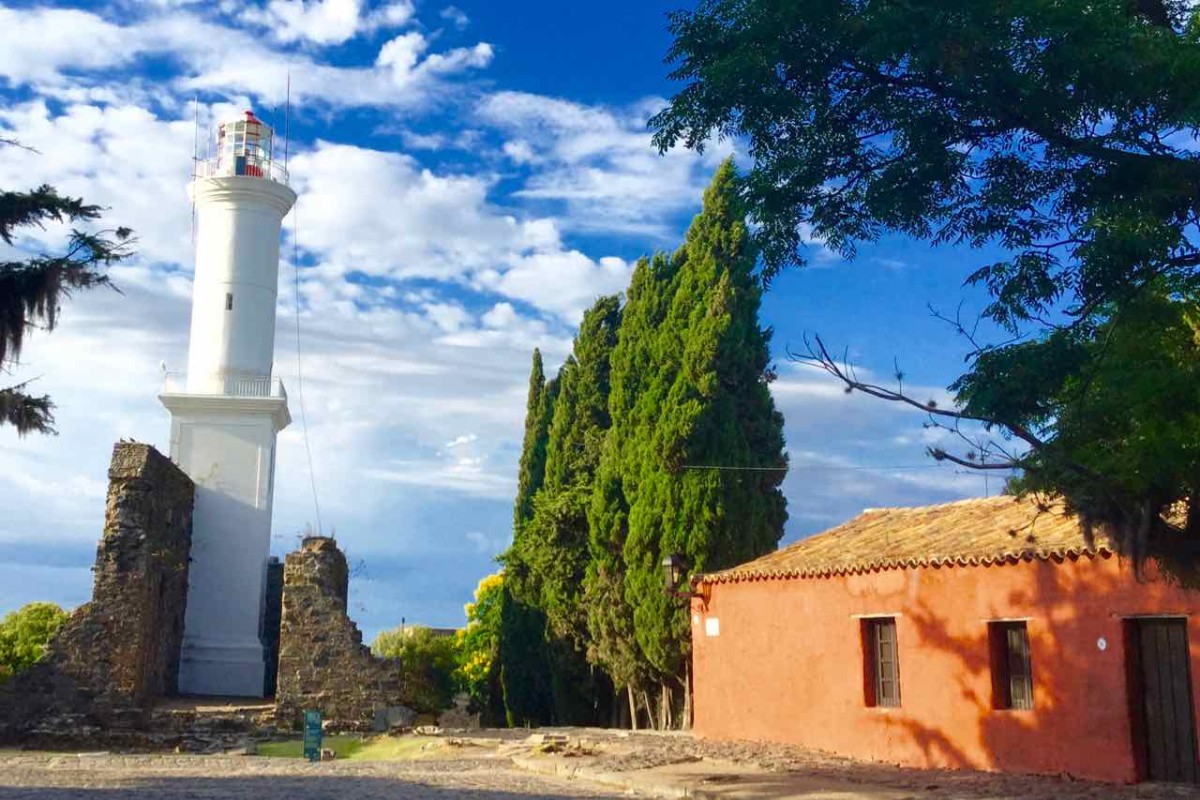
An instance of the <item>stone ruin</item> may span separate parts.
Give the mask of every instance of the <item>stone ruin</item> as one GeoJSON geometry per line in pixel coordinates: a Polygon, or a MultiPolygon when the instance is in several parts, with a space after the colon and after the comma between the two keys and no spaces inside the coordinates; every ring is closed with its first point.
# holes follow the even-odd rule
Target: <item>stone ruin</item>
{"type": "MultiPolygon", "coordinates": [[[[50,644],[45,658],[0,686],[0,742],[102,741],[111,745],[150,746],[187,744],[197,722],[197,713],[166,708],[163,701],[176,695],[185,613],[195,485],[176,465],[149,445],[123,442],[114,446],[102,539],[97,547],[92,600],[75,610],[50,644]]],[[[415,716],[402,705],[399,661],[374,657],[347,612],[348,562],[331,537],[305,537],[299,550],[268,566],[268,595],[264,600],[263,634],[268,660],[278,659],[278,672],[267,677],[267,689],[275,688],[274,709],[252,700],[243,720],[218,720],[231,733],[247,734],[271,722],[282,728],[298,728],[304,709],[320,709],[329,727],[342,730],[367,730],[411,725],[415,716]]]]}
{"type": "Polygon", "coordinates": [[[0,739],[20,737],[47,726],[98,727],[104,728],[143,725],[154,703],[175,691],[182,640],[195,485],[178,467],[148,444],[120,443],[113,448],[103,534],[96,552],[92,601],[76,609],[50,645],[47,657],[0,687],[0,739]]]}
{"type": "Polygon", "coordinates": [[[363,644],[361,632],[347,614],[348,562],[331,537],[310,536],[304,539],[299,550],[285,557],[282,605],[276,696],[276,720],[283,726],[297,726],[304,709],[319,708],[333,728],[363,730],[386,725],[387,716],[396,717],[401,702],[400,661],[378,658],[363,644]]]}

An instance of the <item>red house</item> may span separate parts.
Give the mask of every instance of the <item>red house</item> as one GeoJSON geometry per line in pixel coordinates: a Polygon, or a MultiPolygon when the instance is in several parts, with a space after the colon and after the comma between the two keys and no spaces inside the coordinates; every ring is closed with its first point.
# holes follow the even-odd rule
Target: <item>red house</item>
{"type": "Polygon", "coordinates": [[[845,524],[738,567],[701,577],[692,609],[695,731],[704,737],[780,741],[853,757],[916,766],[1052,773],[1117,782],[1144,780],[1197,781],[1195,664],[1200,652],[1195,616],[1200,610],[1200,595],[1160,577],[1151,564],[1142,580],[1102,542],[1088,543],[1077,520],[1029,501],[1000,496],[920,508],[868,510],[845,524]]]}

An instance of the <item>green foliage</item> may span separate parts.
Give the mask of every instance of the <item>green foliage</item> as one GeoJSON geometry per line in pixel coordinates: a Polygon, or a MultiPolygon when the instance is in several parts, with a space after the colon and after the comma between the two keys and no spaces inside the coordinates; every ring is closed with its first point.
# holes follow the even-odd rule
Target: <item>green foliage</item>
{"type": "Polygon", "coordinates": [[[697,572],[724,568],[771,551],[782,536],[786,513],[780,486],[786,471],[781,420],[770,394],[769,332],[759,328],[757,317],[762,289],[754,272],[756,259],[736,192],[734,167],[728,161],[719,170],[705,194],[704,205],[668,266],[642,263],[637,269],[657,272],[642,284],[657,296],[631,292],[627,314],[635,317],[635,303],[648,302],[647,330],[625,329],[613,358],[614,436],[628,518],[623,549],[625,599],[630,606],[637,643],[652,670],[666,676],[682,676],[688,636],[688,616],[682,605],[663,591],[662,558],[680,552],[697,572]],[[713,466],[768,468],[761,471],[728,471],[700,468],[713,466]]]}
{"type": "Polygon", "coordinates": [[[585,314],[571,355],[561,369],[557,380],[558,394],[549,431],[545,484],[535,498],[533,518],[524,527],[520,541],[514,548],[528,567],[536,594],[533,601],[544,610],[551,634],[580,644],[586,636],[586,614],[582,604],[582,586],[588,559],[587,513],[595,470],[599,462],[602,443],[611,421],[608,412],[610,361],[621,323],[619,297],[602,297],[585,314]]]}
{"type": "Polygon", "coordinates": [[[689,630],[684,605],[663,590],[661,562],[665,554],[681,552],[697,570],[721,569],[770,551],[781,537],[786,514],[780,486],[786,470],[781,421],[770,395],[769,333],[757,324],[762,285],[755,273],[757,252],[749,236],[731,162],[719,169],[683,245],[676,253],[641,260],[635,269],[624,308],[617,297],[601,298],[585,313],[573,349],[554,381],[546,382],[538,353],[531,376],[512,546],[502,558],[506,571],[499,652],[509,724],[606,724],[617,686],[644,705],[652,684],[681,685],[689,630]],[[712,466],[766,468],[743,471],[693,468],[712,466]]]}
{"type": "Polygon", "coordinates": [[[418,712],[432,713],[452,707],[455,692],[458,657],[455,638],[435,635],[430,628],[419,626],[382,631],[371,644],[371,651],[379,656],[400,660],[402,698],[404,703],[418,712]]]}
{"type": "Polygon", "coordinates": [[[585,662],[586,612],[582,604],[582,588],[588,557],[587,509],[590,501],[592,478],[608,425],[609,358],[617,338],[621,315],[619,297],[602,297],[585,314],[570,357],[535,404],[534,380],[542,375],[537,357],[531,378],[526,447],[521,463],[536,463],[538,448],[545,450],[543,479],[528,504],[530,515],[521,517],[522,497],[520,486],[514,544],[502,559],[513,578],[511,602],[506,606],[503,653],[506,706],[514,724],[557,723],[591,724],[597,703],[590,700],[592,676],[585,662]]]}
{"type": "Polygon", "coordinates": [[[502,691],[500,687],[500,668],[498,656],[501,636],[501,608],[504,591],[504,574],[498,573],[484,577],[478,584],[473,601],[465,606],[466,626],[456,635],[456,648],[458,656],[457,676],[459,687],[469,695],[473,709],[482,715],[483,724],[501,724],[504,718],[502,691]]]}
{"type": "Polygon", "coordinates": [[[545,653],[545,618],[540,609],[522,602],[506,589],[501,598],[501,620],[502,634],[499,646],[499,658],[506,724],[511,727],[524,727],[548,724],[553,721],[553,706],[550,668],[545,653]]]}
{"type": "Polygon", "coordinates": [[[553,412],[554,388],[546,385],[542,357],[539,349],[535,348],[529,382],[524,438],[519,467],[517,496],[514,506],[514,527],[519,528],[521,524],[532,516],[534,496],[542,484],[544,477],[549,424],[553,412]]]}
{"type": "MultiPolygon", "coordinates": [[[[56,327],[62,301],[76,290],[111,284],[100,269],[128,257],[132,241],[129,229],[119,228],[114,231],[94,232],[71,230],[64,255],[41,254],[17,260],[0,260],[0,372],[19,359],[26,332],[32,327],[50,331],[56,327]]],[[[0,191],[0,241],[11,247],[17,242],[19,228],[41,227],[47,222],[83,222],[99,219],[101,207],[86,204],[80,199],[60,196],[52,187],[44,185],[30,192],[0,191]]],[[[0,425],[12,425],[21,436],[31,432],[54,433],[53,403],[48,396],[29,395],[27,382],[0,389],[0,425]]],[[[0,146],[15,143],[0,139],[0,146]]]]}
{"type": "Polygon", "coordinates": [[[1155,291],[1127,304],[1098,328],[1095,338],[1069,330],[1057,331],[1041,340],[984,354],[972,374],[955,384],[968,410],[987,408],[1012,423],[1033,427],[1054,424],[1055,436],[1049,447],[1033,451],[1026,459],[1028,468],[1014,486],[1020,491],[1051,493],[1065,492],[1069,503],[1089,520],[1113,522],[1128,537],[1122,548],[1139,560],[1151,552],[1191,563],[1197,555],[1195,534],[1200,533],[1197,505],[1190,500],[1200,485],[1200,302],[1155,291]],[[1019,381],[1031,386],[1027,394],[997,393],[993,386],[1019,381]],[[1167,509],[1166,525],[1158,527],[1154,521],[1160,509],[1167,509]],[[1095,475],[1115,476],[1100,484],[1095,475]]]}
{"type": "Polygon", "coordinates": [[[589,560],[584,587],[587,615],[588,657],[608,673],[616,685],[631,689],[649,684],[653,673],[638,645],[634,630],[633,609],[625,594],[626,573],[625,552],[629,529],[629,494],[635,493],[640,479],[639,462],[628,457],[637,442],[637,431],[652,428],[656,414],[652,402],[638,402],[647,396],[661,366],[657,333],[665,318],[677,265],[660,253],[649,259],[642,258],[635,267],[628,293],[617,344],[611,359],[611,391],[609,404],[612,426],[603,445],[595,479],[589,513],[589,560]]]}
{"type": "MultiPolygon", "coordinates": [[[[684,86],[652,123],[658,147],[702,147],[713,135],[744,138],[755,158],[753,170],[737,187],[759,232],[770,272],[804,257],[800,234],[808,232],[848,258],[860,243],[894,232],[934,242],[998,247],[1007,255],[968,277],[992,296],[984,315],[1014,337],[998,345],[972,340],[968,371],[954,385],[965,418],[1002,434],[987,445],[1026,475],[1021,487],[1061,493],[1085,518],[1109,529],[1126,552],[1140,557],[1155,542],[1200,541],[1200,513],[1192,511],[1200,483],[1193,459],[1190,411],[1160,398],[1194,401],[1187,388],[1194,377],[1180,320],[1193,314],[1200,287],[1197,186],[1200,181],[1200,156],[1193,144],[1200,131],[1200,9],[1182,0],[984,0],[980,2],[817,0],[701,0],[694,10],[672,15],[674,78],[684,86]],[[1167,452],[1160,462],[1150,456],[1157,445],[1167,452]]],[[[960,457],[938,450],[934,456],[978,466],[978,451],[960,457]]],[[[896,391],[881,393],[886,399],[913,402],[896,391]]],[[[934,420],[962,419],[938,411],[934,420]]]]}
{"type": "Polygon", "coordinates": [[[5,616],[0,622],[0,682],[31,666],[44,656],[50,641],[69,617],[68,613],[55,604],[47,602],[32,602],[5,616]]]}

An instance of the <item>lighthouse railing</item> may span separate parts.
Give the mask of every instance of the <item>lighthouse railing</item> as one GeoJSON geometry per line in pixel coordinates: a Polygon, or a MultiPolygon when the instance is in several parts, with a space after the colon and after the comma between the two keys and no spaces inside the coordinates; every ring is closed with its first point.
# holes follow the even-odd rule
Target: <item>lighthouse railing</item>
{"type": "Polygon", "coordinates": [[[282,164],[271,159],[259,157],[249,154],[236,156],[225,154],[217,157],[196,160],[196,178],[207,178],[241,176],[262,178],[288,185],[288,172],[282,164]]]}
{"type": "Polygon", "coordinates": [[[190,375],[186,373],[167,373],[164,378],[163,394],[207,395],[246,398],[286,398],[287,394],[281,379],[268,376],[240,375],[190,375]]]}

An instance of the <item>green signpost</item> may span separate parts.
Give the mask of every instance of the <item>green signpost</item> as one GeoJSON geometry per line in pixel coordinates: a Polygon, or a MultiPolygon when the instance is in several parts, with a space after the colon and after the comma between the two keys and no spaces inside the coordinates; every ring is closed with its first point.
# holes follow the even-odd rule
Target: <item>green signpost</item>
{"type": "Polygon", "coordinates": [[[311,762],[320,762],[322,745],[322,715],[320,710],[304,710],[304,729],[303,748],[304,756],[311,762]]]}

